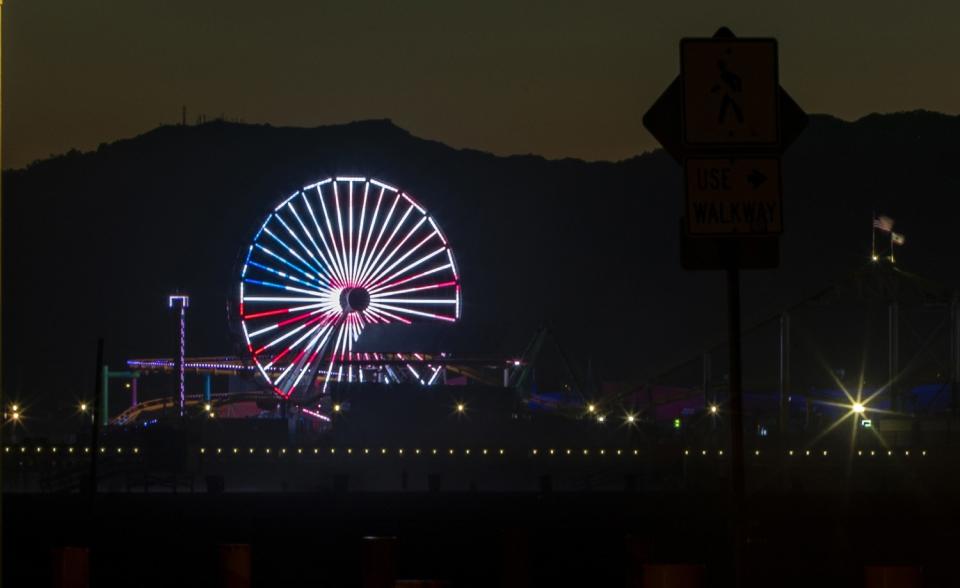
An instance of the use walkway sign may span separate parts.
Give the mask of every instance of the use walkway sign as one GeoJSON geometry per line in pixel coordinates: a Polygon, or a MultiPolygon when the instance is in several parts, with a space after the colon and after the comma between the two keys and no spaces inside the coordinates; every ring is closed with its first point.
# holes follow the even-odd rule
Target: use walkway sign
{"type": "Polygon", "coordinates": [[[737,234],[754,235],[779,234],[782,230],[782,208],[780,182],[780,163],[777,157],[728,159],[690,157],[685,161],[686,212],[689,234],[695,235],[737,234]]]}
{"type": "Polygon", "coordinates": [[[682,82],[684,143],[689,146],[742,145],[777,146],[779,142],[777,44],[774,39],[757,38],[753,39],[720,38],[692,39],[681,40],[681,78],[682,82]]]}
{"type": "Polygon", "coordinates": [[[684,215],[681,221],[681,263],[686,269],[769,268],[778,266],[779,234],[783,231],[782,188],[779,159],[783,151],[797,138],[807,124],[807,115],[779,85],[777,41],[770,38],[739,38],[723,27],[712,38],[687,38],[680,40],[680,74],[642,117],[644,126],[684,168],[684,215]]]}

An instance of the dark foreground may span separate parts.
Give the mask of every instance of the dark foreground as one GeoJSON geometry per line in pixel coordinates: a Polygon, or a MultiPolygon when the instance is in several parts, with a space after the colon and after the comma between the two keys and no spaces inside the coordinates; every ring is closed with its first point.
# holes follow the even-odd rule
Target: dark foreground
{"type": "MultiPolygon", "coordinates": [[[[370,493],[322,492],[317,493],[199,494],[99,494],[94,502],[84,495],[6,494],[3,501],[4,586],[50,586],[53,548],[69,545],[91,546],[92,587],[219,586],[217,546],[226,543],[251,544],[253,586],[361,586],[362,538],[372,536],[397,537],[397,578],[445,580],[449,586],[639,586],[637,572],[644,561],[704,564],[707,586],[727,585],[731,573],[727,499],[723,493],[550,493],[500,494],[468,492],[370,493]]],[[[877,492],[847,495],[800,493],[755,493],[750,497],[746,567],[750,586],[862,586],[865,563],[905,563],[923,566],[924,586],[960,586],[955,547],[960,544],[960,510],[953,494],[877,492]]]]}

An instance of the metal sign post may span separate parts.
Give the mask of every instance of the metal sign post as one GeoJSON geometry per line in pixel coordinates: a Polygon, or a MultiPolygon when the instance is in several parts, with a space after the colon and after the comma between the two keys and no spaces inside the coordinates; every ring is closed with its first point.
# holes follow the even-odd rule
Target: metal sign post
{"type": "Polygon", "coordinates": [[[724,26],[711,38],[683,39],[680,44],[681,72],[644,116],[643,124],[684,169],[685,191],[684,214],[680,223],[680,246],[682,267],[693,270],[725,270],[727,281],[729,357],[729,410],[731,430],[731,488],[736,584],[741,585],[744,536],[743,513],[745,487],[741,339],[740,269],[776,268],[779,261],[779,235],[783,229],[780,154],[806,126],[806,115],[778,84],[778,47],[775,39],[738,39],[724,26]]]}

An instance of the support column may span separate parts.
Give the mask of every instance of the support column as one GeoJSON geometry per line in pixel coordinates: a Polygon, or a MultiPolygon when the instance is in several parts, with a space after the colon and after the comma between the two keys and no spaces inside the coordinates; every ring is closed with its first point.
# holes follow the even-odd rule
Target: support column
{"type": "Polygon", "coordinates": [[[100,410],[100,426],[106,427],[109,422],[109,388],[109,368],[105,363],[102,367],[102,372],[101,376],[102,380],[101,385],[101,392],[100,399],[101,403],[100,410]]]}
{"type": "Polygon", "coordinates": [[[177,381],[178,407],[178,417],[185,417],[185,407],[186,403],[185,392],[185,318],[186,310],[189,306],[189,296],[179,295],[171,295],[168,300],[168,304],[169,308],[176,308],[178,312],[178,353],[175,359],[175,369],[177,381]]]}
{"type": "Polygon", "coordinates": [[[790,317],[788,313],[783,313],[780,317],[779,367],[779,406],[778,425],[780,438],[784,438],[788,432],[788,406],[790,391],[790,375],[791,363],[790,345],[791,341],[790,334],[790,317]]]}
{"type": "Polygon", "coordinates": [[[204,399],[205,403],[210,403],[211,399],[211,391],[212,385],[211,381],[212,379],[211,374],[207,373],[204,377],[204,399]]]}
{"type": "Polygon", "coordinates": [[[131,383],[131,407],[136,407],[138,403],[138,387],[139,377],[133,377],[131,383]]]}
{"type": "Polygon", "coordinates": [[[950,338],[951,344],[950,348],[951,354],[950,358],[951,372],[951,407],[954,418],[960,416],[960,293],[955,293],[950,308],[950,338]]]}
{"type": "Polygon", "coordinates": [[[889,378],[888,383],[889,397],[891,401],[890,409],[893,411],[901,411],[899,390],[896,380],[899,373],[899,350],[898,346],[899,342],[899,320],[898,303],[895,300],[888,305],[888,356],[889,378]]]}
{"type": "Polygon", "coordinates": [[[712,396],[712,391],[710,387],[711,377],[711,355],[708,353],[704,353],[702,360],[702,385],[704,397],[704,404],[707,408],[712,404],[716,404],[716,398],[712,396]]]}

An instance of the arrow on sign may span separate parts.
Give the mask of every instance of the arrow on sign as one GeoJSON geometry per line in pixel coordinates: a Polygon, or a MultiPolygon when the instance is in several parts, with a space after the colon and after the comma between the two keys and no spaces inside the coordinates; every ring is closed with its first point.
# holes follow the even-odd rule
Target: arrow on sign
{"type": "Polygon", "coordinates": [[[748,175],[747,180],[753,187],[755,190],[768,179],[765,175],[758,170],[754,168],[751,173],[748,175]]]}

